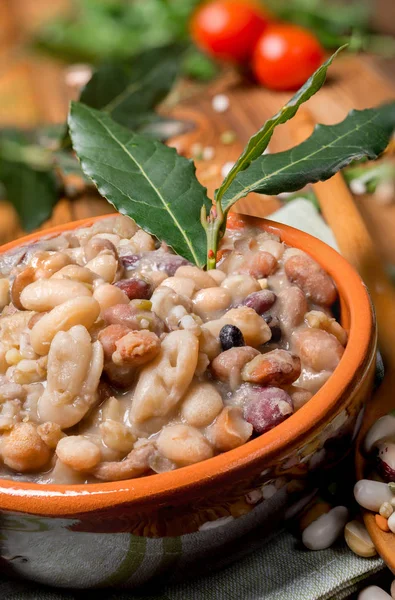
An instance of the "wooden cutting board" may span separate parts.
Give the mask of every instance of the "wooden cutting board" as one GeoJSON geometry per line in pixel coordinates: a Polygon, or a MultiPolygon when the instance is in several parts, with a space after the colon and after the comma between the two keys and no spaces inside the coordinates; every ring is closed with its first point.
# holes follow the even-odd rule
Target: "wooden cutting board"
{"type": "MultiPolygon", "coordinates": [[[[232,71],[228,71],[208,85],[181,82],[175,94],[171,95],[164,109],[166,113],[193,123],[194,130],[170,141],[186,156],[192,157],[198,143],[203,148],[210,148],[213,155],[210,160],[195,160],[198,178],[206,186],[211,197],[221,181],[224,164],[235,161],[250,136],[290,98],[289,93],[275,93],[253,84],[232,71]],[[225,94],[229,99],[229,108],[220,114],[213,109],[212,100],[216,94],[225,94]],[[221,134],[228,131],[235,133],[235,141],[227,145],[221,142],[221,134]],[[176,94],[180,100],[174,104],[176,94]]],[[[0,126],[14,124],[26,127],[47,122],[57,123],[65,119],[70,98],[76,97],[76,90],[67,87],[64,66],[45,58],[34,56],[21,49],[23,42],[34,27],[68,5],[67,0],[4,0],[0,5],[0,126]]],[[[395,97],[395,76],[391,79],[391,64],[368,57],[342,55],[331,68],[328,82],[318,95],[309,101],[308,106],[316,120],[328,124],[341,120],[351,108],[366,108],[395,97]]],[[[378,209],[371,197],[358,197],[358,204],[383,255],[395,263],[395,238],[391,233],[395,228],[395,204],[378,209]]],[[[109,204],[91,193],[72,201],[64,200],[60,202],[47,226],[110,211],[109,204]]],[[[278,199],[252,194],[238,203],[237,208],[240,212],[262,216],[268,215],[280,206],[278,199]]],[[[23,234],[13,208],[3,202],[0,206],[0,244],[23,234]]],[[[270,146],[272,153],[293,146],[293,125],[283,125],[277,129],[270,146]]]]}

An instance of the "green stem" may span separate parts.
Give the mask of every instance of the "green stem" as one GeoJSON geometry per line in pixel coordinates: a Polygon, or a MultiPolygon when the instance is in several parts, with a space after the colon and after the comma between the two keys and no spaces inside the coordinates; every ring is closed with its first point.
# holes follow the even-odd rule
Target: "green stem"
{"type": "Polygon", "coordinates": [[[205,208],[203,206],[201,213],[201,223],[206,232],[207,240],[207,270],[216,269],[216,260],[219,241],[223,234],[223,224],[226,217],[223,212],[220,203],[216,202],[212,207],[208,216],[207,216],[205,208]]]}

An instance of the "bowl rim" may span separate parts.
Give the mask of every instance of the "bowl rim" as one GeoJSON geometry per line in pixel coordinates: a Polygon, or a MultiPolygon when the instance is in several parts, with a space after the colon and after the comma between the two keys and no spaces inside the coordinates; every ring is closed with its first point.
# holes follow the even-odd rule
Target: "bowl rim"
{"type": "MultiPolygon", "coordinates": [[[[242,216],[246,223],[258,225],[266,231],[279,235],[288,245],[303,249],[313,257],[334,279],[342,302],[347,306],[350,314],[349,338],[343,357],[332,375],[308,403],[288,419],[270,431],[233,450],[225,452],[205,461],[169,472],[124,481],[75,485],[30,483],[14,480],[0,479],[0,509],[46,516],[69,516],[107,509],[124,504],[139,508],[180,501],[180,493],[183,501],[201,496],[212,490],[218,491],[230,476],[241,479],[273,460],[275,455],[281,456],[288,455],[301,444],[302,440],[334,414],[350,387],[362,379],[361,374],[370,366],[372,359],[371,347],[374,330],[374,320],[371,302],[365,285],[353,267],[336,251],[315,237],[289,226],[257,217],[242,216]]],[[[82,227],[87,227],[102,219],[114,216],[114,213],[83,219],[36,232],[0,246],[0,254],[31,242],[82,227]]]]}

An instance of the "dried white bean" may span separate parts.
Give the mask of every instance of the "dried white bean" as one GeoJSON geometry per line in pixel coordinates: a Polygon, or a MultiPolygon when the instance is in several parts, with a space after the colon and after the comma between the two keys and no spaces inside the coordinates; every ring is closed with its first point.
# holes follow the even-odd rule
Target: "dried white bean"
{"type": "Polygon", "coordinates": [[[304,530],[302,538],[303,544],[308,548],[312,550],[319,550],[329,548],[341,534],[344,528],[348,518],[348,509],[343,506],[337,506],[327,513],[321,516],[312,523],[304,530]]]}
{"type": "Polygon", "coordinates": [[[387,484],[380,482],[364,479],[357,482],[354,487],[354,496],[356,500],[362,507],[377,513],[384,502],[391,502],[393,495],[387,484]]]}
{"type": "Polygon", "coordinates": [[[391,600],[391,596],[388,595],[385,591],[380,588],[376,586],[370,586],[364,589],[358,596],[358,600],[391,600]]]}
{"type": "Polygon", "coordinates": [[[365,438],[364,443],[364,448],[365,452],[370,453],[377,443],[383,440],[388,438],[395,437],[395,415],[385,415],[377,420],[372,426],[369,430],[365,438]]]}
{"type": "Polygon", "coordinates": [[[379,513],[380,515],[387,519],[391,516],[394,511],[393,507],[390,502],[385,502],[380,506],[379,513]]]}

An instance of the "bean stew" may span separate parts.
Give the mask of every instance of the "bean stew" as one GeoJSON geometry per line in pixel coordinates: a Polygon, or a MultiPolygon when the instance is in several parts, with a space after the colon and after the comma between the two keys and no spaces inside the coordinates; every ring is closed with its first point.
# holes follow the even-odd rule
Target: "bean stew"
{"type": "Polygon", "coordinates": [[[232,219],[219,248],[217,269],[204,272],[137,227],[130,218],[119,215],[101,220],[92,225],[38,241],[0,256],[0,452],[2,478],[36,482],[72,484],[121,480],[167,471],[193,464],[237,447],[275,427],[301,408],[328,379],[342,357],[348,335],[330,311],[338,295],[331,277],[305,252],[285,245],[280,238],[257,227],[236,227],[237,219],[232,219]]]}

